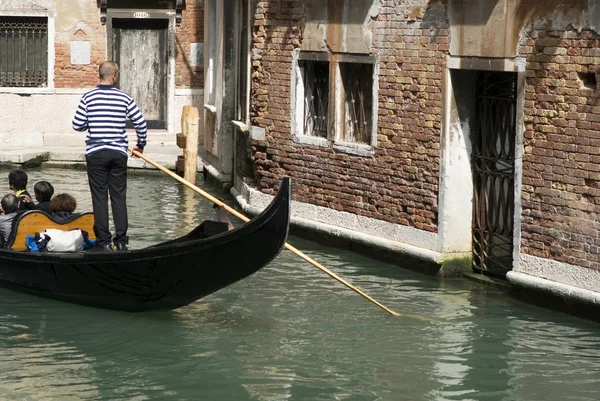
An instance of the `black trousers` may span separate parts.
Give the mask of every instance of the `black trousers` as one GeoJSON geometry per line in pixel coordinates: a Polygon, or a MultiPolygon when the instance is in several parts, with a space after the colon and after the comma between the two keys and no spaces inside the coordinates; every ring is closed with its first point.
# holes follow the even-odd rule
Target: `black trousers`
{"type": "Polygon", "coordinates": [[[109,150],[100,150],[86,157],[88,180],[92,198],[93,213],[95,221],[94,228],[97,244],[101,246],[111,243],[111,233],[109,227],[108,199],[110,193],[110,199],[115,228],[114,242],[127,244],[127,233],[128,223],[126,199],[127,183],[127,162],[128,156],[118,152],[109,150]]]}

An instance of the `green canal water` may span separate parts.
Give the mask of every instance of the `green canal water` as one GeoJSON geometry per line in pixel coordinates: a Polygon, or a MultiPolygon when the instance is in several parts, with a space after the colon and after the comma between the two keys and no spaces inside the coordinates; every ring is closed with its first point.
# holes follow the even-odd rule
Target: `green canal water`
{"type": "MultiPolygon", "coordinates": [[[[247,279],[177,311],[133,314],[95,309],[38,298],[0,289],[0,400],[491,400],[564,400],[600,400],[600,328],[598,324],[524,304],[505,295],[501,290],[462,280],[443,281],[291,236],[288,241],[403,316],[394,318],[286,251],[261,271],[247,279]]],[[[181,234],[212,215],[211,205],[167,177],[139,175],[130,175],[128,198],[132,247],[143,247],[181,234]]],[[[30,190],[38,179],[47,179],[54,184],[56,191],[76,194],[81,211],[91,209],[84,171],[48,168],[30,171],[30,190]]],[[[6,176],[8,171],[1,170],[0,183],[8,192],[6,176]]]]}

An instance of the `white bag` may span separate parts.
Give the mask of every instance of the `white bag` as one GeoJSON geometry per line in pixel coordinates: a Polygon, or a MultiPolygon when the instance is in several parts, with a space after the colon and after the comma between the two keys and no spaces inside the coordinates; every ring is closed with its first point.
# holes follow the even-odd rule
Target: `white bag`
{"type": "Polygon", "coordinates": [[[44,233],[50,239],[46,245],[46,249],[51,252],[68,252],[83,251],[84,247],[84,238],[80,229],[76,229],[68,231],[64,231],[56,229],[46,229],[44,233]]]}

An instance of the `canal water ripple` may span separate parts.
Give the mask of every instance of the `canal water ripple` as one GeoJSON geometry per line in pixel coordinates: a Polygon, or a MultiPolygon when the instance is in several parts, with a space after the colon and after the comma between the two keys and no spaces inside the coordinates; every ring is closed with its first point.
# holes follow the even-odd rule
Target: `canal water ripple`
{"type": "MultiPolygon", "coordinates": [[[[292,236],[288,241],[348,280],[379,301],[405,316],[394,318],[285,250],[266,268],[243,281],[176,311],[132,314],[95,309],[48,300],[0,289],[0,400],[527,400],[600,400],[600,325],[525,304],[508,297],[503,291],[464,280],[440,280],[292,236]]],[[[132,247],[142,247],[183,234],[204,219],[212,217],[213,209],[207,201],[164,176],[131,174],[128,195],[132,247]]],[[[48,168],[30,170],[30,193],[36,180],[47,179],[55,185],[56,193],[67,192],[77,196],[80,211],[91,209],[84,171],[48,168]]],[[[6,171],[0,171],[0,186],[7,188],[6,171]]]]}

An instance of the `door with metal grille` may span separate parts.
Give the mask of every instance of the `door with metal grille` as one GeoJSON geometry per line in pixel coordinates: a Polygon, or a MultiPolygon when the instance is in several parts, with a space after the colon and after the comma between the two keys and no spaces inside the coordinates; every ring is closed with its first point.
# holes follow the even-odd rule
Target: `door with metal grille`
{"type": "Polygon", "coordinates": [[[508,72],[476,71],[476,115],[473,136],[473,168],[474,202],[472,226],[472,238],[473,270],[492,275],[504,277],[506,273],[512,269],[513,259],[514,195],[517,74],[508,72]]]}

